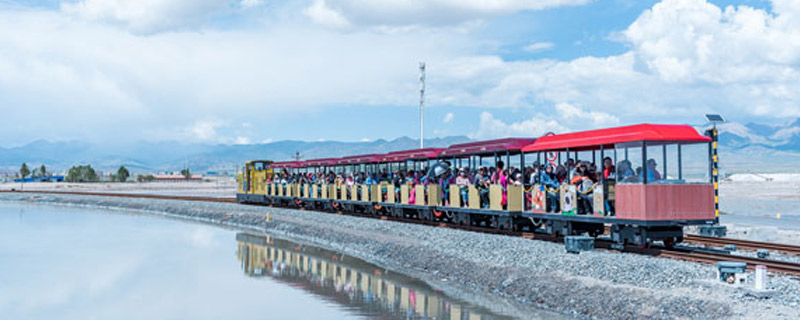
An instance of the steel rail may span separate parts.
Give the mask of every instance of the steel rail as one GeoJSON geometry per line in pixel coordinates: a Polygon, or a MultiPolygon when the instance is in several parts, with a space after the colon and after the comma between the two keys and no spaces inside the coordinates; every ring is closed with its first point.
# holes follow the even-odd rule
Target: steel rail
{"type": "Polygon", "coordinates": [[[800,255],[800,246],[794,245],[755,241],[730,238],[722,238],[694,235],[684,235],[684,242],[699,244],[719,246],[730,245],[735,245],[739,248],[752,250],[765,249],[773,251],[777,251],[789,254],[800,255]]]}

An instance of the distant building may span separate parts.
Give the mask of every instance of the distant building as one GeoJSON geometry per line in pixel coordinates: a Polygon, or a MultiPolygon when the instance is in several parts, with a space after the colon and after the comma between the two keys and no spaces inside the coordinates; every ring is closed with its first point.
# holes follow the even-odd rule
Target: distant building
{"type": "Polygon", "coordinates": [[[52,176],[48,176],[31,178],[19,179],[12,180],[16,183],[42,182],[63,182],[65,178],[63,175],[54,175],[52,176]]]}

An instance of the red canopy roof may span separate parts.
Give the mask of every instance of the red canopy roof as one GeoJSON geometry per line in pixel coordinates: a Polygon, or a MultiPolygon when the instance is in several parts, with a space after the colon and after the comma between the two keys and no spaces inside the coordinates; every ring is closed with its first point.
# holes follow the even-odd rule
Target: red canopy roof
{"type": "Polygon", "coordinates": [[[407,160],[418,159],[434,159],[445,149],[441,148],[425,148],[423,149],[415,149],[399,151],[391,152],[387,154],[382,157],[382,162],[398,162],[407,160]]]}
{"type": "Polygon", "coordinates": [[[537,139],[523,138],[505,138],[501,139],[465,143],[453,145],[444,150],[440,154],[440,156],[463,156],[470,155],[498,153],[513,152],[518,152],[525,146],[532,144],[537,139]]]}
{"type": "Polygon", "coordinates": [[[273,168],[281,169],[292,168],[296,168],[300,165],[298,161],[284,161],[282,162],[275,162],[270,165],[273,168]]]}
{"type": "Polygon", "coordinates": [[[369,154],[365,155],[360,155],[345,157],[340,159],[337,163],[339,165],[352,165],[366,163],[375,163],[380,161],[383,155],[377,154],[369,154]]]}
{"type": "Polygon", "coordinates": [[[648,141],[677,142],[710,142],[711,138],[701,135],[693,128],[687,125],[670,125],[641,124],[635,125],[570,133],[541,137],[532,144],[522,148],[523,152],[570,149],[575,151],[597,149],[601,146],[610,148],[617,143],[648,141]]]}
{"type": "Polygon", "coordinates": [[[325,158],[323,159],[315,159],[304,161],[302,164],[303,167],[310,167],[325,166],[329,166],[336,165],[339,160],[338,158],[325,158]]]}

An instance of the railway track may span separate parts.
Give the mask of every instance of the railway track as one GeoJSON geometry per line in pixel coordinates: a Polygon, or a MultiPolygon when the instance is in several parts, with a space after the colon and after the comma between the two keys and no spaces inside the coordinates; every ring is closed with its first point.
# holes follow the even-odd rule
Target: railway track
{"type": "MultiPolygon", "coordinates": [[[[697,250],[657,248],[640,248],[633,246],[625,246],[624,251],[681,260],[712,264],[722,261],[735,261],[746,262],[748,269],[754,269],[756,265],[766,265],[769,271],[786,274],[800,276],[800,264],[781,261],[755,258],[697,250]]],[[[475,232],[479,232],[512,236],[555,242],[561,242],[562,238],[540,233],[493,229],[474,226],[466,226],[397,217],[379,216],[364,214],[348,214],[348,215],[409,223],[422,224],[437,227],[443,227],[475,232]]],[[[60,194],[67,195],[109,197],[189,201],[225,203],[239,203],[233,198],[165,195],[118,193],[55,191],[0,191],[4,193],[60,194]]],[[[780,244],[723,238],[717,238],[688,235],[685,239],[690,242],[708,244],[735,244],[744,248],[769,248],[790,253],[798,253],[796,246],[780,244]]],[[[607,249],[613,248],[613,242],[598,239],[596,243],[597,247],[607,249]]]]}
{"type": "Polygon", "coordinates": [[[747,263],[747,269],[754,270],[756,265],[763,265],[767,267],[769,271],[791,275],[800,276],[800,264],[781,261],[739,256],[727,254],[702,251],[691,251],[683,252],[675,250],[663,250],[657,255],[673,259],[715,264],[720,261],[734,261],[747,263]]]}
{"type": "Polygon", "coordinates": [[[684,238],[684,242],[707,245],[716,246],[720,247],[726,245],[735,245],[739,248],[751,250],[766,249],[772,251],[777,251],[789,254],[800,255],[800,246],[794,245],[763,242],[738,239],[728,238],[721,238],[693,235],[686,235],[684,238]]]}
{"type": "Polygon", "coordinates": [[[43,194],[56,194],[69,195],[88,196],[111,197],[136,198],[145,199],[174,200],[206,202],[229,203],[238,203],[235,198],[210,197],[194,196],[161,195],[151,194],[118,193],[88,192],[66,191],[38,191],[34,190],[28,191],[16,191],[0,190],[3,193],[20,193],[43,194]]]}

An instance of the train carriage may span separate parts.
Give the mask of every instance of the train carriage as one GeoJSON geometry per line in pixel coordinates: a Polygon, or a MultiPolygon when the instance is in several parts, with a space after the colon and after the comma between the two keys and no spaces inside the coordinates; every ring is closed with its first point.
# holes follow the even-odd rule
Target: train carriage
{"type": "Polygon", "coordinates": [[[612,239],[618,242],[645,245],[658,240],[670,246],[683,240],[683,226],[716,223],[714,188],[711,177],[711,139],[688,126],[643,124],[638,125],[545,136],[537,138],[509,138],[459,144],[444,148],[430,148],[314,160],[261,163],[269,170],[256,170],[255,161],[246,164],[238,195],[238,201],[339,212],[398,217],[501,229],[540,230],[557,235],[587,234],[594,236],[604,233],[606,226],[610,226],[612,239]],[[466,176],[485,170],[481,179],[472,179],[468,185],[452,183],[462,169],[466,176]],[[559,183],[543,183],[546,166],[561,173],[559,183]],[[576,174],[577,170],[599,163],[602,167],[576,174]]]}
{"type": "MultiPolygon", "coordinates": [[[[638,125],[546,136],[540,138],[534,143],[522,149],[524,153],[536,153],[536,158],[557,163],[566,156],[578,161],[582,152],[593,163],[602,163],[604,159],[610,159],[614,167],[613,180],[604,174],[599,177],[598,182],[586,190],[562,189],[561,193],[569,193],[571,197],[560,197],[560,202],[571,198],[575,205],[581,196],[591,196],[590,201],[585,201],[591,209],[583,215],[565,215],[565,211],[577,210],[573,205],[567,210],[560,210],[560,214],[549,214],[543,207],[533,208],[527,216],[544,220],[552,232],[566,234],[589,231],[593,233],[605,224],[611,224],[612,240],[640,245],[662,239],[667,246],[682,241],[684,225],[715,224],[718,213],[715,209],[715,199],[710,160],[711,138],[700,135],[693,127],[682,125],[665,125],[643,124],[638,125]]],[[[535,186],[536,190],[541,194],[542,186],[535,186]]]]}

